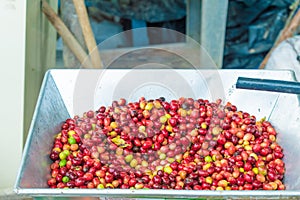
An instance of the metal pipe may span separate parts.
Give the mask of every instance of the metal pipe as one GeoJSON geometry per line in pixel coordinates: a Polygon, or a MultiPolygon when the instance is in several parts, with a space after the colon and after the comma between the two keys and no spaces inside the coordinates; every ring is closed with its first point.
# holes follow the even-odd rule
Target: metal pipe
{"type": "Polygon", "coordinates": [[[250,78],[242,77],[238,77],[238,79],[236,83],[236,88],[242,89],[259,90],[274,92],[287,93],[296,94],[300,94],[300,83],[298,82],[286,81],[276,80],[264,79],[250,78]]]}

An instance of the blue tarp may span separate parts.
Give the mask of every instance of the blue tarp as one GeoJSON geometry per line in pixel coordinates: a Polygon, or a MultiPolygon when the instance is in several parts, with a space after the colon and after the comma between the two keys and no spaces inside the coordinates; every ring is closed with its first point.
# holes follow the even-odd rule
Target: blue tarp
{"type": "Polygon", "coordinates": [[[229,3],[226,31],[225,47],[224,52],[224,60],[223,64],[224,68],[258,68],[261,62],[272,46],[281,30],[284,26],[290,11],[289,7],[295,0],[230,0],[229,3]]]}

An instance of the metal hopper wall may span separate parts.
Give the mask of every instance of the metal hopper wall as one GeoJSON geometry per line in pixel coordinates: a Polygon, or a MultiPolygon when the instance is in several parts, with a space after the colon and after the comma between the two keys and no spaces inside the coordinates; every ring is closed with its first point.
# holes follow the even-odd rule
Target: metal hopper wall
{"type": "Polygon", "coordinates": [[[45,76],[27,140],[17,181],[14,189],[18,194],[51,197],[57,196],[64,197],[100,196],[121,197],[177,198],[184,197],[193,198],[204,197],[257,198],[273,198],[300,196],[300,168],[297,167],[300,163],[298,142],[300,138],[298,131],[300,127],[299,119],[300,115],[298,97],[290,94],[282,94],[260,91],[237,90],[234,85],[239,76],[258,78],[264,78],[294,81],[294,74],[289,71],[243,70],[164,70],[49,70],[45,76]],[[48,167],[50,163],[48,156],[52,145],[53,135],[57,133],[61,124],[66,118],[90,109],[95,109],[102,105],[109,105],[111,101],[123,97],[133,102],[141,95],[150,98],[157,98],[164,95],[168,100],[185,96],[214,100],[219,97],[236,105],[239,110],[247,111],[251,114],[256,115],[258,119],[267,116],[279,132],[278,141],[284,148],[286,167],[285,183],[287,187],[287,191],[216,191],[154,190],[88,189],[47,189],[46,181],[49,171],[48,167]]]}

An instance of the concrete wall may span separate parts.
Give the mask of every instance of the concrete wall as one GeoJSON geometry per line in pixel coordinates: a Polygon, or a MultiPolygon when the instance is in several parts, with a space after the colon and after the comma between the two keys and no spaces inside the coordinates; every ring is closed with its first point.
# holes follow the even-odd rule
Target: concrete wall
{"type": "Polygon", "coordinates": [[[0,171],[0,196],[4,193],[11,193],[15,181],[21,158],[23,139],[23,119],[24,97],[25,47],[25,25],[26,1],[22,0],[0,0],[0,24],[1,28],[0,35],[0,56],[1,60],[0,73],[0,89],[1,93],[0,102],[0,160],[1,164],[0,171]]]}

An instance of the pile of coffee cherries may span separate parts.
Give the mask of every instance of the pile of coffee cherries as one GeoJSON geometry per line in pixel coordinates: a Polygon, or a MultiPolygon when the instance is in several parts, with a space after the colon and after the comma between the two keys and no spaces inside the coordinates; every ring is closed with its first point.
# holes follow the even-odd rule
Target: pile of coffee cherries
{"type": "Polygon", "coordinates": [[[51,171],[47,182],[50,188],[99,188],[143,189],[212,190],[284,190],[285,186],[282,181],[285,173],[285,165],[282,159],[284,155],[282,147],[276,141],[276,131],[270,122],[263,120],[258,121],[254,116],[242,111],[238,111],[236,106],[229,103],[222,105],[220,99],[213,103],[202,99],[182,98],[168,102],[162,97],[157,99],[149,100],[141,97],[138,102],[127,103],[125,99],[112,102],[112,106],[106,107],[102,106],[98,110],[85,112],[81,117],[77,116],[64,122],[59,133],[55,136],[53,145],[49,157],[53,161],[50,167],[51,171]]]}

